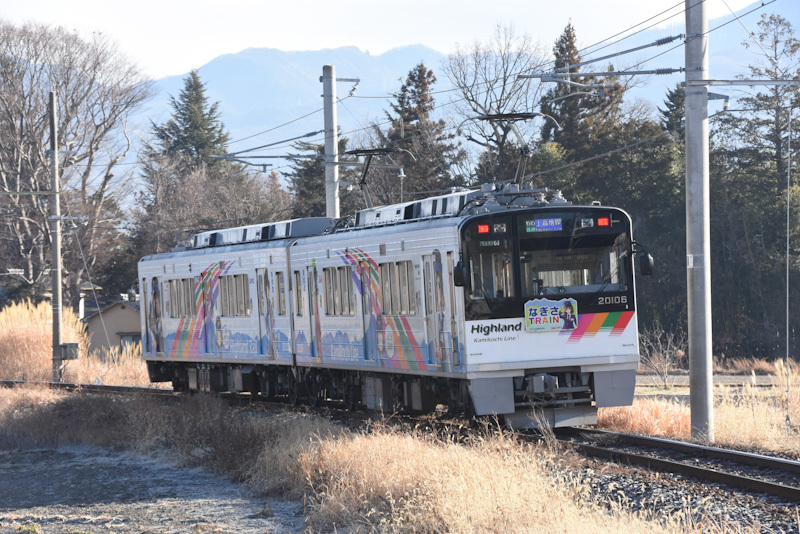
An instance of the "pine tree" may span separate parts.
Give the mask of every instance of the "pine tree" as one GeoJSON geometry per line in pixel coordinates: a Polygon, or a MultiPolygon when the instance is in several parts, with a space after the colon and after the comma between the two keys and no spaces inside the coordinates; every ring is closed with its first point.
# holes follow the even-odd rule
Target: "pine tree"
{"type": "Polygon", "coordinates": [[[202,163],[210,167],[217,165],[220,160],[210,158],[211,155],[224,154],[230,137],[220,119],[219,102],[209,103],[205,91],[205,83],[200,80],[197,70],[192,70],[184,80],[184,86],[177,98],[170,96],[170,105],[173,111],[170,119],[163,125],[152,124],[152,130],[162,152],[171,155],[179,155],[195,165],[202,163]]]}
{"type": "MultiPolygon", "coordinates": [[[[326,217],[326,197],[325,168],[324,159],[320,158],[292,158],[291,172],[286,175],[288,180],[288,189],[292,196],[292,217],[296,218],[309,217],[326,217]]],[[[343,216],[353,214],[356,210],[365,208],[360,193],[356,187],[349,191],[344,188],[340,188],[340,212],[343,216]]],[[[305,152],[311,151],[316,154],[322,154],[324,150],[324,145],[299,141],[293,144],[294,151],[305,152]]],[[[342,167],[340,171],[340,179],[351,184],[357,184],[360,178],[350,169],[342,167]]],[[[348,138],[339,137],[338,153],[343,154],[347,149],[348,138]]],[[[346,159],[340,156],[340,161],[346,159]]]]}
{"type": "MultiPolygon", "coordinates": [[[[614,128],[621,115],[621,105],[625,88],[613,77],[601,79],[592,76],[568,78],[571,81],[586,85],[602,83],[613,86],[598,93],[557,82],[540,100],[540,111],[551,119],[544,121],[541,132],[542,142],[558,142],[573,159],[581,159],[598,153],[598,149],[604,149],[614,133],[614,128]]],[[[570,22],[556,42],[553,49],[556,71],[581,62],[581,57],[577,47],[577,40],[574,28],[570,22]]],[[[581,72],[579,67],[571,67],[565,72],[576,73],[581,72]]],[[[609,65],[607,70],[613,70],[613,66],[609,65]]]]}
{"type": "Polygon", "coordinates": [[[386,131],[373,124],[373,129],[382,147],[400,149],[397,153],[392,154],[392,160],[403,167],[405,176],[402,185],[395,172],[370,172],[372,185],[377,199],[382,203],[399,202],[402,196],[404,201],[411,200],[432,191],[439,191],[457,186],[464,185],[465,181],[458,168],[465,158],[465,153],[454,141],[454,135],[446,133],[446,124],[443,120],[435,121],[431,117],[436,105],[431,92],[436,81],[436,75],[421,62],[409,72],[386,116],[391,125],[386,131]]]}
{"type": "Polygon", "coordinates": [[[674,135],[676,139],[683,141],[685,133],[684,129],[685,123],[685,89],[678,84],[669,91],[663,105],[667,108],[663,110],[659,108],[661,115],[664,130],[674,135]]]}

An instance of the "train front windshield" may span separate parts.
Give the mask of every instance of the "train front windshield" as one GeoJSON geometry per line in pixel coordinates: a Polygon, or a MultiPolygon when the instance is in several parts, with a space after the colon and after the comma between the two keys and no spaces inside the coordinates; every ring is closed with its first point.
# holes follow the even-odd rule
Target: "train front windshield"
{"type": "Polygon", "coordinates": [[[625,304],[624,309],[633,309],[630,226],[629,219],[622,211],[605,208],[583,208],[572,210],[533,210],[515,214],[488,215],[472,220],[463,227],[463,262],[468,271],[467,316],[509,317],[519,314],[519,302],[541,297],[548,298],[572,297],[591,307],[606,303],[625,304]]]}

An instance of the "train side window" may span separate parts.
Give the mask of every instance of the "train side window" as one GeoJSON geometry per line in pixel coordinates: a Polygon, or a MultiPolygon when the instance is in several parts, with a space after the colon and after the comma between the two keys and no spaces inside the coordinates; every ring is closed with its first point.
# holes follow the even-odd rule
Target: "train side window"
{"type": "Polygon", "coordinates": [[[338,267],[339,277],[339,286],[341,293],[341,315],[354,316],[353,295],[352,266],[338,267]]]}
{"type": "Polygon", "coordinates": [[[192,278],[183,279],[184,290],[185,308],[185,316],[190,318],[196,316],[196,311],[194,289],[194,281],[192,278]]]}
{"type": "Polygon", "coordinates": [[[277,304],[278,308],[277,313],[282,316],[286,315],[285,285],[284,274],[283,272],[276,272],[276,280],[277,304]]]}
{"type": "Polygon", "coordinates": [[[175,283],[175,280],[169,280],[168,285],[168,293],[167,291],[169,306],[169,317],[174,318],[178,317],[178,313],[176,305],[177,297],[178,290],[175,283]]]}
{"type": "Polygon", "coordinates": [[[251,314],[251,307],[252,309],[249,293],[249,278],[247,274],[239,274],[233,276],[235,289],[236,316],[241,317],[249,317],[251,314]]]}
{"type": "Polygon", "coordinates": [[[332,267],[323,269],[325,290],[325,314],[331,316],[354,316],[352,273],[352,267],[347,266],[343,267],[332,267]]]}
{"type": "Polygon", "coordinates": [[[294,271],[294,287],[295,303],[296,315],[301,316],[303,315],[302,283],[301,275],[301,271],[294,271]]]}
{"type": "Polygon", "coordinates": [[[220,276],[218,280],[219,286],[219,292],[220,314],[225,317],[230,316],[229,299],[229,294],[230,292],[228,286],[230,276],[220,276]]]}
{"type": "Polygon", "coordinates": [[[413,261],[402,261],[397,264],[399,279],[400,313],[406,315],[416,315],[416,310],[414,280],[413,261]]]}
{"type": "Polygon", "coordinates": [[[426,295],[425,302],[425,313],[428,315],[432,314],[432,298],[429,297],[433,295],[433,289],[431,274],[430,263],[425,261],[424,266],[424,275],[425,295],[426,295]]]}
{"type": "Polygon", "coordinates": [[[323,271],[325,298],[325,311],[326,315],[337,315],[337,312],[335,303],[336,283],[335,268],[324,268],[323,271]]]}
{"type": "Polygon", "coordinates": [[[381,292],[382,314],[394,314],[392,297],[393,295],[393,285],[394,263],[383,263],[379,265],[381,285],[381,292]]]}
{"type": "Polygon", "coordinates": [[[413,267],[413,261],[402,261],[401,262],[380,264],[381,292],[382,305],[384,314],[416,315],[416,310],[413,267]]]}
{"type": "Polygon", "coordinates": [[[221,315],[228,317],[249,317],[252,311],[252,307],[249,292],[249,278],[247,274],[240,274],[236,275],[219,276],[221,315]]]}

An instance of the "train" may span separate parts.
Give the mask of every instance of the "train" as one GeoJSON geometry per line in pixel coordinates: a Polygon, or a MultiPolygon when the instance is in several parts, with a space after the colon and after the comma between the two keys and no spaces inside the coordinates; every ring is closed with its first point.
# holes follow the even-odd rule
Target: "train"
{"type": "Polygon", "coordinates": [[[143,352],[151,382],[171,382],[175,391],[225,391],[284,398],[293,404],[339,403],[348,409],[460,414],[498,417],[512,428],[595,424],[599,407],[631,405],[639,356],[633,256],[638,255],[641,274],[652,274],[652,257],[633,240],[631,217],[621,209],[599,204],[573,205],[558,191],[514,183],[490,184],[405,203],[367,208],[345,218],[312,217],[201,232],[171,251],[143,257],[138,264],[143,352]]]}

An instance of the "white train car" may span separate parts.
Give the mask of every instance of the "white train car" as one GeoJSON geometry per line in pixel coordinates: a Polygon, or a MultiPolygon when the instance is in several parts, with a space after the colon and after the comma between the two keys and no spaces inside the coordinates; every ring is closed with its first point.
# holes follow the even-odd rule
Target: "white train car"
{"type": "MultiPolygon", "coordinates": [[[[445,404],[453,412],[502,416],[514,427],[530,427],[546,419],[552,426],[594,423],[598,407],[632,403],[638,352],[630,218],[622,210],[600,206],[572,206],[557,193],[530,190],[512,185],[497,191],[494,186],[398,205],[362,210],[353,221],[311,218],[196,234],[190,247],[141,259],[139,266],[144,354],[152,381],[171,381],[177,390],[249,391],[269,396],[287,395],[292,402],[330,399],[387,411],[402,408],[431,412],[445,404]]],[[[652,260],[646,255],[642,270],[650,270],[652,260]]]]}

